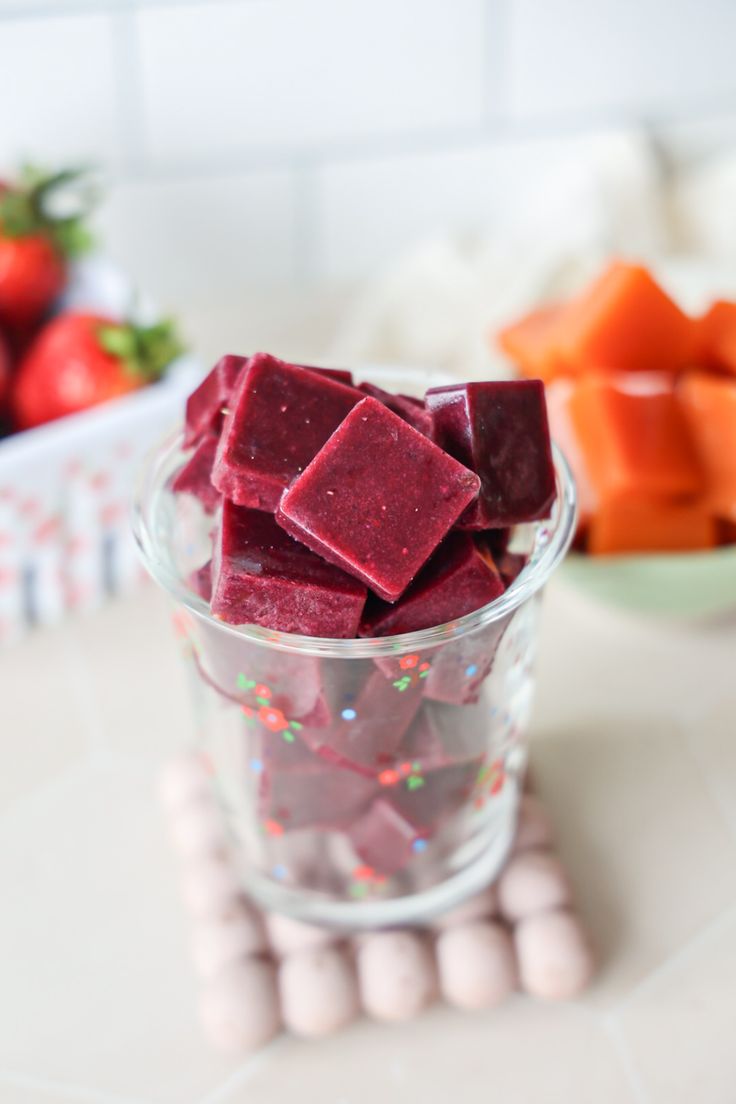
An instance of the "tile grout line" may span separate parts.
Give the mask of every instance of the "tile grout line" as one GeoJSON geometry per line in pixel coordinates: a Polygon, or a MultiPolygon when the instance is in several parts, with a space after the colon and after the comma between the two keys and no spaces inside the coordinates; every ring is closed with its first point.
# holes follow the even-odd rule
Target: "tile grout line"
{"type": "Polygon", "coordinates": [[[601,1017],[603,1023],[617,1024],[621,1016],[636,1000],[683,963],[687,962],[690,957],[736,920],[736,899],[728,905],[715,917],[709,921],[695,933],[681,946],[637,983],[628,993],[601,1017]]]}
{"type": "MultiPolygon", "coordinates": [[[[732,842],[736,845],[736,825],[731,814],[720,793],[711,780],[711,772],[707,770],[705,765],[697,749],[697,741],[690,727],[678,721],[674,722],[684,744],[698,772],[701,782],[718,818],[732,842]]],[[[719,698],[702,711],[709,714],[723,703],[730,701],[729,697],[719,698]]]]}
{"type": "Polygon", "coordinates": [[[238,1090],[249,1083],[262,1067],[270,1062],[275,1052],[279,1051],[291,1037],[284,1031],[269,1046],[255,1054],[229,1076],[217,1087],[209,1092],[199,1100],[198,1104],[225,1104],[231,1093],[238,1090]]]}
{"type": "Polygon", "coordinates": [[[138,13],[127,5],[122,8],[112,9],[110,13],[115,94],[115,107],[122,157],[126,171],[133,174],[140,173],[145,160],[145,137],[143,97],[140,58],[140,43],[138,31],[138,13]]]}
{"type": "Polygon", "coordinates": [[[618,1059],[622,1070],[632,1092],[636,1104],[651,1104],[651,1098],[645,1086],[640,1073],[627,1042],[620,1029],[620,1025],[609,1020],[603,1020],[602,1027],[618,1059]]]}
{"type": "Polygon", "coordinates": [[[23,1089],[36,1090],[61,1100],[70,1100],[75,1104],[134,1104],[150,1104],[150,1100],[140,1097],[123,1096],[74,1084],[64,1084],[53,1080],[16,1072],[0,1070],[0,1086],[4,1084],[23,1089]]]}

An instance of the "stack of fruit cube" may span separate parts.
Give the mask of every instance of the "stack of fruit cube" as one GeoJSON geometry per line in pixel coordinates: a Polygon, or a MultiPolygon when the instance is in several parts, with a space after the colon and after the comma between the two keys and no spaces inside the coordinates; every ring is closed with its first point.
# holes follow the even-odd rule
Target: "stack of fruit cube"
{"type": "MultiPolygon", "coordinates": [[[[350,372],[294,365],[261,353],[248,357],[224,356],[188,401],[183,445],[193,451],[172,482],[172,491],[196,496],[208,513],[217,514],[211,560],[190,581],[217,619],[236,625],[259,625],[275,632],[333,639],[388,637],[450,623],[495,601],[523,570],[524,557],[508,550],[511,528],[548,516],[556,495],[543,386],[537,381],[474,383],[433,389],[421,400],[354,381],[350,372]]],[[[429,663],[405,648],[392,657],[346,661],[340,688],[323,672],[326,661],[308,654],[288,654],[238,637],[236,658],[224,658],[216,643],[198,656],[202,674],[217,690],[238,702],[257,731],[258,796],[263,824],[274,836],[314,827],[347,833],[358,859],[384,878],[398,873],[421,851],[443,820],[465,802],[487,758],[487,718],[478,716],[458,734],[452,706],[472,706],[491,668],[499,631],[436,648],[429,663]]]]}

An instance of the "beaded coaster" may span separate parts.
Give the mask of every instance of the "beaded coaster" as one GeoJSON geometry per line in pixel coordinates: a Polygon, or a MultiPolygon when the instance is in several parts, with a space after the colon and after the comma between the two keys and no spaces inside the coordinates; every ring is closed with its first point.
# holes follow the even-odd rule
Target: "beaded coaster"
{"type": "Polygon", "coordinates": [[[438,998],[467,1011],[497,1006],[518,989],[541,1000],[568,1000],[584,990],[595,970],[589,943],[573,908],[568,874],[553,849],[553,829],[545,807],[531,792],[522,796],[518,830],[509,859],[496,882],[426,926],[373,932],[348,937],[259,909],[245,894],[233,858],[224,820],[213,796],[207,771],[198,755],[190,752],[171,761],[163,770],[160,791],[180,869],[183,899],[190,916],[192,961],[201,980],[200,1017],[208,1040],[220,1050],[241,1054],[264,1045],[283,1029],[305,1038],[320,1038],[343,1028],[362,1013],[386,1023],[412,1019],[438,998]]]}

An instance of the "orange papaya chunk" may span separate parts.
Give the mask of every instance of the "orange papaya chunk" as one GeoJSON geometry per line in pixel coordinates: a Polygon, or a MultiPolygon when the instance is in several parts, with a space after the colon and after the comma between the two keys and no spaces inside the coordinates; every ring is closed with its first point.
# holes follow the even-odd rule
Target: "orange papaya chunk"
{"type": "Polygon", "coordinates": [[[685,376],[679,383],[677,392],[705,477],[705,499],[712,512],[723,520],[736,522],[736,381],[723,377],[710,376],[705,373],[694,372],[685,376]]]}
{"type": "Polygon", "coordinates": [[[596,369],[627,372],[658,371],[674,373],[690,365],[695,343],[695,325],[663,290],[644,267],[617,261],[612,264],[569,309],[558,335],[560,357],[574,369],[584,371],[596,369]]]}
{"type": "Polygon", "coordinates": [[[568,369],[558,351],[557,332],[568,308],[560,305],[552,305],[535,310],[500,331],[497,337],[499,346],[514,362],[519,374],[527,378],[540,378],[546,382],[568,373],[568,369]]]}
{"type": "Polygon", "coordinates": [[[718,541],[718,529],[715,521],[701,503],[673,503],[629,497],[606,501],[590,524],[588,535],[588,552],[593,555],[604,555],[692,551],[714,547],[718,541]]]}
{"type": "Polygon", "coordinates": [[[584,528],[596,510],[597,497],[572,421],[570,410],[570,403],[576,388],[576,382],[567,378],[560,378],[547,384],[545,391],[548,419],[551,438],[562,451],[569,465],[575,480],[577,494],[578,516],[578,530],[584,528]]]}
{"type": "Polygon", "coordinates": [[[569,403],[570,416],[589,476],[599,501],[630,495],[637,497],[685,497],[699,492],[703,486],[703,476],[685,418],[675,395],[673,381],[663,374],[652,374],[635,378],[591,376],[579,381],[569,403]]]}
{"type": "Polygon", "coordinates": [[[706,367],[736,375],[736,303],[725,301],[716,301],[702,318],[698,320],[698,363],[706,367]]]}

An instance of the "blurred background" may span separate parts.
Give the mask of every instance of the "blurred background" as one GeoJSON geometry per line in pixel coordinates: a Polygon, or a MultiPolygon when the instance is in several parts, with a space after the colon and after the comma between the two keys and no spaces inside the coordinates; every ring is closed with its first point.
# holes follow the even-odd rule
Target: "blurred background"
{"type": "MultiPolygon", "coordinates": [[[[530,266],[542,250],[591,255],[618,248],[648,257],[695,247],[730,259],[736,238],[732,207],[714,212],[712,198],[734,185],[720,157],[736,140],[736,6],[724,0],[640,0],[636,3],[514,0],[195,0],[0,0],[0,165],[8,169],[24,157],[55,164],[95,162],[105,168],[109,192],[96,217],[108,252],[167,309],[177,309],[206,360],[239,343],[278,344],[283,355],[322,353],[328,335],[342,353],[425,354],[408,338],[367,335],[366,310],[375,322],[375,296],[359,310],[344,292],[395,270],[396,261],[423,243],[420,271],[434,274],[425,293],[433,303],[481,291],[491,323],[499,294],[506,314],[530,294],[528,278],[517,295],[508,266],[497,289],[498,258],[482,248],[488,240],[515,251],[524,234],[530,266]],[[696,210],[690,195],[705,190],[707,201],[696,210]],[[477,275],[479,248],[485,279],[477,275]]],[[[432,332],[434,360],[458,356],[451,335],[432,332]]]]}

